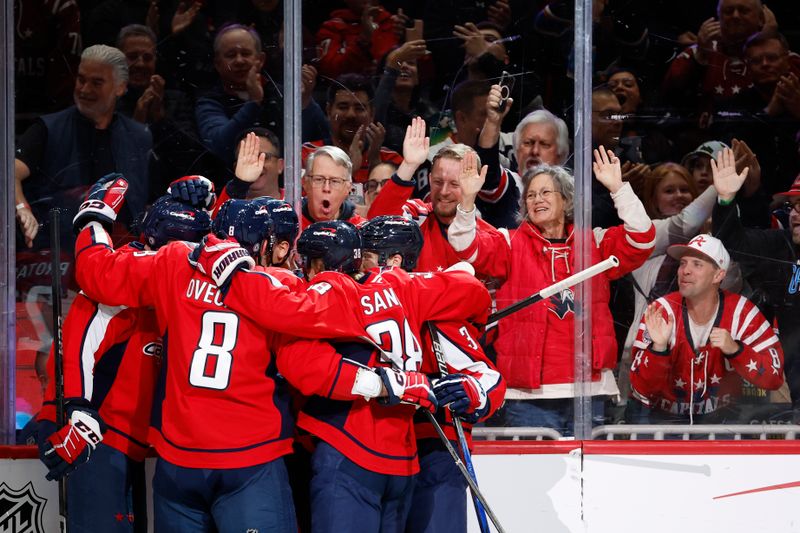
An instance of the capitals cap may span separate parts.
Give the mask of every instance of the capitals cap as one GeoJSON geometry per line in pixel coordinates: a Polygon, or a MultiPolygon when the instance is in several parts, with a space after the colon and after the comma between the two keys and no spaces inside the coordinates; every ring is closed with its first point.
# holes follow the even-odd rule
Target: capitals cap
{"type": "Polygon", "coordinates": [[[686,245],[672,245],[667,250],[667,254],[676,259],[679,259],[686,255],[700,256],[710,261],[721,269],[726,271],[730,266],[730,258],[729,254],[720,240],[708,234],[702,234],[695,237],[686,245]]]}

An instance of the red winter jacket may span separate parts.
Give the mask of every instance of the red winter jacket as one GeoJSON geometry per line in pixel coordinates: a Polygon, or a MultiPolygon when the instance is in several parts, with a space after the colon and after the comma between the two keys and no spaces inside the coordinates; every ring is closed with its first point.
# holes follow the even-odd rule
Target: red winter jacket
{"type": "MultiPolygon", "coordinates": [[[[539,389],[546,385],[568,384],[574,382],[574,307],[572,291],[565,291],[544,302],[535,304],[498,321],[499,336],[496,344],[498,369],[506,380],[509,388],[539,389]]],[[[562,243],[551,242],[543,237],[532,223],[524,222],[508,239],[481,232],[471,235],[465,213],[459,213],[450,228],[449,237],[462,259],[479,263],[492,259],[489,275],[505,281],[496,294],[497,308],[502,309],[575,273],[573,227],[567,226],[567,240],[562,243]]],[[[641,266],[654,247],[655,230],[643,207],[626,183],[614,197],[619,214],[626,223],[606,230],[595,229],[591,263],[595,264],[615,254],[621,265],[592,278],[592,380],[598,382],[602,370],[615,368],[617,346],[611,313],[608,306],[610,294],[609,282],[641,266]]]]}

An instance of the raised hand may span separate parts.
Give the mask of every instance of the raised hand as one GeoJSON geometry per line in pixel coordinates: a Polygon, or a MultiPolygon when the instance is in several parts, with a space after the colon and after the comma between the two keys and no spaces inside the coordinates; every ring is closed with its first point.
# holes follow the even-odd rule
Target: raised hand
{"type": "Polygon", "coordinates": [[[608,189],[612,193],[616,193],[623,185],[621,168],[619,159],[611,150],[607,150],[601,145],[598,149],[594,149],[594,156],[593,169],[596,179],[608,189]]]}
{"type": "Polygon", "coordinates": [[[486,121],[496,125],[500,125],[505,117],[509,112],[513,103],[513,99],[508,97],[505,107],[502,112],[499,109],[503,98],[502,94],[503,88],[499,85],[496,84],[492,85],[486,101],[486,121]]]}
{"type": "Polygon", "coordinates": [[[463,25],[465,26],[457,25],[454,26],[453,36],[457,37],[463,41],[462,45],[465,49],[466,55],[470,61],[482,55],[489,48],[489,44],[485,40],[483,35],[474,23],[468,22],[463,25]]]}
{"type": "Polygon", "coordinates": [[[362,164],[365,141],[365,126],[362,124],[355,133],[349,149],[349,154],[354,171],[360,168],[362,164]]]}
{"type": "Polygon", "coordinates": [[[245,85],[249,101],[260,102],[263,100],[264,92],[261,75],[259,71],[260,70],[258,65],[253,65],[248,74],[245,85]]]}
{"type": "Polygon", "coordinates": [[[172,19],[171,24],[171,29],[173,34],[177,34],[182,32],[188,28],[194,20],[197,14],[202,7],[203,3],[194,1],[190,6],[185,2],[180,2],[172,19]]]}
{"type": "Polygon", "coordinates": [[[110,228],[124,204],[124,197],[128,187],[128,183],[121,173],[110,173],[99,179],[89,190],[86,201],[81,204],[77,213],[73,219],[73,228],[76,234],[82,230],[89,222],[98,221],[110,228]]]}
{"type": "Polygon", "coordinates": [[[301,66],[301,105],[304,110],[311,102],[313,96],[313,92],[317,81],[317,69],[311,65],[305,64],[301,66]]]}
{"type": "Polygon", "coordinates": [[[713,41],[719,40],[721,36],[720,25],[719,21],[712,17],[703,22],[697,34],[697,46],[695,54],[696,60],[701,64],[707,64],[708,60],[708,56],[713,50],[713,41]]]}
{"type": "Polygon", "coordinates": [[[399,70],[403,62],[408,62],[416,60],[428,53],[425,40],[413,40],[405,43],[401,46],[393,50],[387,55],[386,62],[387,67],[399,70]]]}
{"type": "Polygon", "coordinates": [[[719,199],[726,202],[732,201],[744,183],[749,171],[749,167],[745,167],[741,172],[737,173],[736,169],[734,152],[731,148],[726,148],[716,154],[716,158],[711,158],[711,165],[713,181],[714,186],[718,194],[719,199]]]}
{"type": "Polygon", "coordinates": [[[497,26],[502,30],[507,29],[511,22],[512,18],[511,9],[508,0],[497,0],[487,8],[487,20],[497,26]]]}
{"type": "Polygon", "coordinates": [[[393,31],[399,42],[403,41],[405,37],[405,31],[407,22],[411,19],[404,13],[402,8],[399,8],[396,14],[392,15],[391,18],[393,31]]]}
{"type": "Polygon", "coordinates": [[[414,117],[411,124],[407,128],[403,144],[403,156],[404,160],[413,165],[418,166],[427,160],[430,144],[430,138],[426,136],[426,122],[420,117],[414,117]]]}
{"type": "Polygon", "coordinates": [[[663,351],[667,349],[669,340],[674,326],[674,318],[670,315],[668,320],[664,318],[664,314],[660,304],[653,302],[646,308],[644,316],[645,324],[648,334],[652,340],[651,348],[656,351],[663,351]]]}
{"type": "Polygon", "coordinates": [[[381,162],[380,153],[385,137],[386,131],[383,125],[379,122],[374,122],[367,125],[364,136],[368,145],[367,157],[370,169],[381,162]]]}
{"type": "Polygon", "coordinates": [[[473,151],[469,149],[461,163],[461,171],[458,178],[462,193],[462,199],[460,203],[461,208],[466,211],[471,211],[474,207],[474,201],[478,193],[483,186],[486,176],[488,170],[488,166],[484,165],[479,174],[477,167],[477,154],[473,151]]]}
{"type": "Polygon", "coordinates": [[[265,162],[266,154],[260,151],[260,143],[258,137],[255,133],[251,132],[239,142],[239,148],[235,170],[236,177],[244,182],[251,183],[255,182],[261,175],[265,162]]]}
{"type": "Polygon", "coordinates": [[[173,199],[199,209],[211,209],[216,201],[216,197],[214,184],[207,178],[201,175],[188,175],[177,179],[170,183],[167,192],[173,199]]]}

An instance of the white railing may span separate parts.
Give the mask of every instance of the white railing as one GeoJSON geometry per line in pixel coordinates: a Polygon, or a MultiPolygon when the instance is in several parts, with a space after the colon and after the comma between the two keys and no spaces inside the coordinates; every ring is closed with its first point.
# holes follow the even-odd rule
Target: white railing
{"type": "MultiPolygon", "coordinates": [[[[767,440],[796,440],[800,434],[800,425],[782,424],[740,425],[637,425],[618,424],[598,426],[592,430],[592,440],[767,440]]],[[[540,427],[475,427],[472,431],[473,439],[486,441],[507,440],[515,441],[526,440],[567,440],[555,429],[540,427]]]]}

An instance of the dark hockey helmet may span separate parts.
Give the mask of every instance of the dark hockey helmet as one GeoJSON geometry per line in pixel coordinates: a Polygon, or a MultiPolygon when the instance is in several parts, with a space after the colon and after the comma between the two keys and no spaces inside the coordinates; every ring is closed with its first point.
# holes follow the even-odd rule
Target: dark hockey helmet
{"type": "Polygon", "coordinates": [[[299,232],[299,220],[297,215],[291,205],[287,201],[267,197],[263,197],[266,199],[266,204],[270,212],[274,226],[274,231],[275,241],[289,241],[290,247],[294,247],[294,243],[299,232]]]}
{"type": "Polygon", "coordinates": [[[410,271],[415,268],[423,243],[423,237],[417,223],[398,215],[384,215],[376,217],[361,225],[359,229],[362,238],[363,250],[376,253],[379,257],[379,265],[383,267],[391,256],[399,253],[402,257],[402,269],[410,271]]]}
{"type": "Polygon", "coordinates": [[[252,257],[257,258],[264,243],[271,247],[274,237],[274,227],[266,199],[260,199],[248,200],[232,199],[225,202],[218,211],[213,223],[212,230],[220,238],[233,238],[243,247],[249,251],[252,257]]]}
{"type": "Polygon", "coordinates": [[[325,270],[349,273],[357,272],[361,265],[361,238],[355,226],[348,222],[339,220],[316,222],[307,227],[301,234],[297,244],[297,250],[303,260],[304,265],[307,269],[312,259],[322,258],[325,270]]]}
{"type": "Polygon", "coordinates": [[[211,229],[211,219],[208,213],[203,209],[196,208],[175,200],[166,195],[157,199],[146,212],[139,226],[144,243],[153,249],[157,249],[169,242],[175,240],[180,240],[192,242],[199,242],[211,229]]]}

